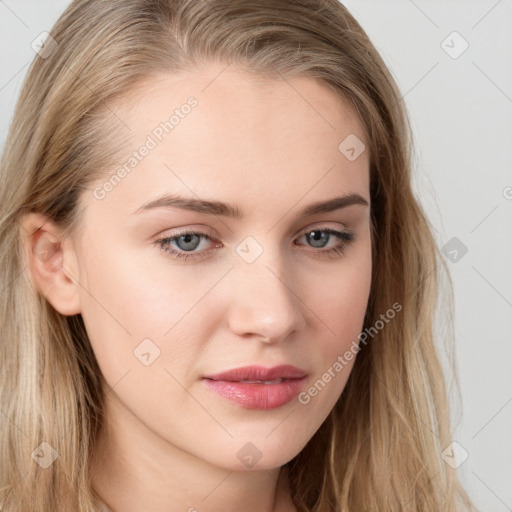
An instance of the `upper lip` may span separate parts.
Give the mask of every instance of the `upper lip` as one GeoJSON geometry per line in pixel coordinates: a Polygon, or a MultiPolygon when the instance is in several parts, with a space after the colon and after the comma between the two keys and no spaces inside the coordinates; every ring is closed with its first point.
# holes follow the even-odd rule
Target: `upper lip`
{"type": "Polygon", "coordinates": [[[250,366],[241,367],[214,374],[206,375],[203,378],[214,380],[233,381],[256,380],[267,381],[281,378],[284,379],[299,379],[306,376],[306,372],[292,365],[281,365],[269,368],[261,366],[254,365],[250,366]]]}

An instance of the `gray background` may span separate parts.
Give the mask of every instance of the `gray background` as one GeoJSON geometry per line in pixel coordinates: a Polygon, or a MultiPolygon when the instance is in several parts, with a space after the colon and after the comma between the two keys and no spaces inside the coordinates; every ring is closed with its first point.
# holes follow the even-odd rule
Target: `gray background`
{"type": "MultiPolygon", "coordinates": [[[[440,247],[447,247],[447,257],[455,287],[457,360],[462,390],[462,405],[452,398],[454,420],[458,421],[454,437],[461,448],[455,448],[456,463],[465,487],[482,511],[512,512],[512,373],[509,369],[512,358],[512,273],[509,268],[512,257],[512,0],[349,0],[344,3],[367,32],[390,68],[399,85],[411,117],[416,140],[415,189],[428,214],[440,247]],[[460,55],[466,40],[469,48],[460,55]]],[[[16,99],[28,65],[35,55],[30,44],[41,32],[49,30],[69,0],[0,0],[0,149],[3,145],[16,99]]]]}

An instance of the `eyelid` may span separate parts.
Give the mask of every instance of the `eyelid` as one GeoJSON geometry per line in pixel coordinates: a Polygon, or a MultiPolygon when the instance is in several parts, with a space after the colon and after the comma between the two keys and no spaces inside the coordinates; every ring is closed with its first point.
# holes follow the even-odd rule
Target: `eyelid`
{"type": "Polygon", "coordinates": [[[164,232],[156,236],[156,240],[160,239],[169,238],[176,238],[186,234],[192,234],[192,233],[203,236],[207,236],[212,239],[216,239],[219,238],[216,232],[212,229],[208,227],[204,226],[199,228],[194,227],[178,228],[172,229],[172,233],[167,234],[164,232]]]}
{"type": "Polygon", "coordinates": [[[329,230],[331,229],[337,231],[348,232],[348,227],[342,223],[335,223],[338,225],[333,226],[326,222],[322,223],[322,221],[318,221],[312,223],[306,227],[301,229],[296,236],[300,236],[306,233],[317,230],[329,230]]]}

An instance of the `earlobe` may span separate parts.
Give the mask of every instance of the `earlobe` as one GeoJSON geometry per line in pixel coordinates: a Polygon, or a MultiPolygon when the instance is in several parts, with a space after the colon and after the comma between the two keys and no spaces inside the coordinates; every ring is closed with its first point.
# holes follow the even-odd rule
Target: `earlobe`
{"type": "Polygon", "coordinates": [[[77,281],[78,275],[74,247],[70,240],[64,239],[59,229],[50,221],[40,214],[32,213],[24,216],[20,222],[24,241],[27,270],[35,287],[59,313],[68,316],[80,313],[79,286],[77,281]]]}

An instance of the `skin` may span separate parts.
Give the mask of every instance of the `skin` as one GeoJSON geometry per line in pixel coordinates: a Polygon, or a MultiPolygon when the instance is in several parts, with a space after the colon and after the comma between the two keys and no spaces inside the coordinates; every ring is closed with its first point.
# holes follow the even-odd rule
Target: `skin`
{"type": "MultiPolygon", "coordinates": [[[[307,371],[306,390],[350,347],[362,328],[371,285],[370,207],[356,204],[327,213],[299,216],[306,205],[357,192],[369,203],[369,151],[350,162],[337,147],[350,133],[365,141],[364,131],[353,111],[322,83],[310,78],[258,81],[239,68],[212,63],[190,73],[161,76],[136,90],[131,99],[117,106],[116,113],[130,128],[128,153],[140,147],[154,128],[193,95],[199,103],[103,200],[95,199],[92,190],[106,181],[101,178],[80,198],[85,211],[80,233],[65,239],[52,222],[38,214],[27,215],[21,223],[28,234],[43,226],[35,235],[26,237],[30,271],[35,285],[63,316],[81,313],[106,384],[105,424],[97,443],[93,467],[93,485],[112,511],[162,511],[287,512],[296,510],[289,497],[286,472],[279,469],[300,452],[324,421],[341,394],[353,365],[354,359],[305,405],[296,400],[271,410],[249,410],[210,391],[201,379],[203,375],[252,364],[270,367],[285,363],[307,371]],[[243,220],[195,212],[172,207],[132,214],[137,208],[165,192],[229,203],[244,210],[243,220]],[[213,230],[215,238],[203,238],[195,251],[207,257],[179,259],[163,251],[155,241],[183,230],[213,230]],[[351,231],[356,239],[333,258],[324,252],[341,242],[335,235],[326,236],[325,247],[313,246],[305,233],[326,228],[351,231]],[[160,350],[160,355],[147,367],[133,354],[137,346],[148,337],[160,350]],[[235,250],[247,236],[253,236],[263,251],[253,263],[246,262],[235,250]],[[246,468],[236,454],[249,442],[262,454],[255,466],[246,468]],[[38,243],[49,250],[45,259],[33,255],[31,248],[38,243]]],[[[176,251],[190,246],[173,242],[176,251]]]]}

